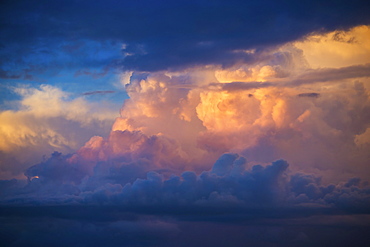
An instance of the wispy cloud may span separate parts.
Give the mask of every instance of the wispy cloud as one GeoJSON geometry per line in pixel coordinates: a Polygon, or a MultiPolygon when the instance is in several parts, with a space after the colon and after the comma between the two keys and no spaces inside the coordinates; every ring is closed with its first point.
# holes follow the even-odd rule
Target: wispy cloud
{"type": "Polygon", "coordinates": [[[301,93],[296,96],[301,97],[306,97],[317,98],[321,95],[318,93],[301,93]]]}
{"type": "Polygon", "coordinates": [[[102,95],[116,93],[116,91],[109,90],[103,91],[99,91],[100,90],[96,91],[92,91],[83,93],[82,95],[102,95]]]}
{"type": "Polygon", "coordinates": [[[359,64],[361,65],[356,65],[340,68],[326,68],[307,71],[307,72],[297,78],[292,80],[293,81],[286,84],[293,86],[322,82],[337,81],[349,79],[358,78],[370,77],[370,64],[359,64]]]}

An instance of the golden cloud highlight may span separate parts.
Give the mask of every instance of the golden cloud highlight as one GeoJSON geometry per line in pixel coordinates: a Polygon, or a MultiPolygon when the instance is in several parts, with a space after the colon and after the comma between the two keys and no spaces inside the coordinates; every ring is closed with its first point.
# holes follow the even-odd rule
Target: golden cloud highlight
{"type": "Polygon", "coordinates": [[[302,50],[305,57],[312,68],[320,68],[329,67],[336,68],[360,64],[368,63],[370,58],[370,26],[358,26],[346,31],[336,31],[325,34],[320,34],[309,36],[304,41],[295,42],[293,45],[302,50]]]}
{"type": "MultiPolygon", "coordinates": [[[[307,49],[317,49],[308,45],[312,43],[313,36],[305,41],[307,46],[301,47],[299,42],[287,44],[267,52],[255,64],[239,64],[229,68],[222,68],[209,66],[176,72],[159,72],[147,74],[132,72],[124,73],[121,79],[129,97],[125,102],[107,137],[100,137],[98,132],[67,161],[73,164],[84,163],[90,172],[100,162],[108,162],[130,166],[139,162],[149,170],[166,169],[179,173],[188,169],[195,171],[209,169],[217,158],[226,152],[237,152],[257,163],[264,163],[283,158],[291,164],[290,169],[314,172],[318,170],[328,178],[335,179],[347,178],[348,175],[370,177],[365,161],[369,154],[370,103],[369,58],[365,60],[354,51],[347,67],[337,67],[338,63],[328,63],[336,60],[337,53],[328,53],[327,68],[310,67],[311,61],[307,62],[307,49]],[[329,172],[336,169],[342,171],[340,175],[329,172]]],[[[97,111],[81,98],[69,100],[67,95],[55,88],[44,86],[38,90],[18,89],[24,98],[22,110],[15,112],[3,112],[3,117],[8,119],[0,134],[4,137],[0,145],[4,153],[22,146],[43,146],[42,150],[51,149],[61,151],[70,150],[79,145],[73,135],[85,128],[91,133],[96,125],[104,125],[113,115],[105,114],[103,109],[97,111]],[[35,125],[25,124],[27,115],[35,125]],[[74,123],[73,131],[62,129],[74,123]],[[16,129],[12,124],[17,117],[16,129]],[[40,139],[42,144],[35,143],[40,139]]],[[[366,51],[367,44],[361,42],[368,33],[368,27],[359,27],[346,32],[337,32],[316,36],[316,45],[323,49],[331,42],[342,42],[347,39],[345,47],[352,47],[355,51],[362,45],[366,51]]],[[[344,44],[338,44],[338,50],[344,44]]]]}
{"type": "MultiPolygon", "coordinates": [[[[110,108],[105,108],[100,105],[89,103],[81,97],[73,99],[66,93],[57,88],[47,85],[43,85],[39,88],[19,87],[13,90],[22,97],[19,110],[8,110],[0,112],[0,154],[6,156],[13,157],[21,167],[25,168],[28,166],[41,160],[42,156],[57,151],[68,153],[74,151],[93,135],[97,133],[97,129],[101,134],[107,133],[116,115],[110,108]]],[[[2,169],[5,173],[10,170],[14,173],[21,172],[19,167],[12,167],[11,164],[3,164],[2,169]]]]}

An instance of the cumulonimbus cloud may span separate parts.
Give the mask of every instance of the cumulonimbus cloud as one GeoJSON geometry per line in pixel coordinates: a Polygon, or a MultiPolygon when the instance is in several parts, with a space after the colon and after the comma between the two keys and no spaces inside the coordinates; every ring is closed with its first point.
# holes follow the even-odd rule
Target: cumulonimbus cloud
{"type": "MultiPolygon", "coordinates": [[[[121,116],[116,119],[108,137],[94,136],[73,154],[63,155],[57,152],[50,158],[28,169],[25,174],[30,182],[25,188],[31,195],[36,191],[43,191],[47,197],[37,198],[30,196],[31,200],[45,200],[56,191],[59,202],[72,200],[77,203],[130,204],[171,203],[178,204],[238,203],[257,206],[268,202],[275,206],[285,203],[292,205],[307,203],[340,207],[347,203],[362,208],[368,205],[367,185],[360,180],[369,178],[367,164],[369,143],[367,139],[370,122],[369,82],[366,72],[367,65],[354,65],[344,68],[308,69],[303,54],[290,46],[272,52],[270,61],[264,60],[250,68],[244,64],[230,69],[230,73],[220,67],[192,69],[181,72],[160,72],[148,74],[132,73],[125,87],[130,98],[126,100],[121,110],[121,116]],[[241,82],[233,82],[230,78],[245,76],[241,82]],[[295,83],[296,78],[304,78],[305,83],[295,83]],[[359,194],[351,194],[353,185],[359,194]],[[294,88],[286,83],[290,81],[296,84],[294,88]],[[283,59],[275,59],[284,54],[283,59]],[[354,199],[344,200],[347,196],[354,199]],[[52,189],[56,185],[58,190],[52,189]]],[[[82,115],[71,117],[60,107],[53,107],[53,112],[46,111],[52,102],[56,106],[63,104],[72,107],[79,102],[63,102],[59,98],[45,105],[44,111],[33,109],[33,102],[43,97],[48,88],[30,93],[23,102],[30,112],[58,117],[62,115],[67,119],[82,119],[82,115]]],[[[10,181],[3,184],[11,191],[24,190],[19,183],[10,181]]],[[[4,193],[7,202],[19,200],[11,193],[4,193]]],[[[84,117],[81,123],[88,124],[84,117]]]]}

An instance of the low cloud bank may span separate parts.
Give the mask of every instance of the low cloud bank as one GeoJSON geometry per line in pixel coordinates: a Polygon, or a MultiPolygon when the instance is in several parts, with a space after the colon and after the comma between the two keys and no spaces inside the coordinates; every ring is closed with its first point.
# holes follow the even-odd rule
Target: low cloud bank
{"type": "Polygon", "coordinates": [[[283,160],[277,160],[266,166],[258,165],[250,165],[245,158],[234,153],[224,154],[217,160],[211,169],[198,174],[192,171],[186,171],[178,175],[170,174],[168,170],[151,170],[149,158],[138,159],[135,164],[131,162],[118,164],[113,161],[100,162],[90,171],[85,168],[82,162],[77,164],[68,162],[71,157],[58,153],[54,153],[51,158],[28,169],[25,173],[29,181],[22,185],[21,181],[14,180],[2,181],[1,205],[104,205],[109,206],[120,205],[127,208],[136,207],[185,207],[238,208],[263,209],[280,208],[302,208],[323,209],[328,208],[344,210],[349,213],[369,213],[370,203],[370,187],[366,181],[362,181],[358,178],[353,178],[338,184],[322,184],[321,178],[310,174],[289,172],[289,164],[283,160]]]}
{"type": "Polygon", "coordinates": [[[370,185],[356,177],[337,184],[322,184],[321,178],[311,174],[293,173],[289,170],[289,164],[283,160],[277,160],[268,165],[251,165],[245,158],[234,153],[223,154],[209,170],[198,173],[187,171],[177,175],[169,175],[167,170],[150,170],[150,159],[146,158],[139,159],[135,164],[115,161],[101,161],[91,170],[86,169],[84,163],[70,163],[71,155],[54,154],[49,159],[29,168],[25,173],[30,181],[8,180],[0,182],[1,200],[0,210],[1,226],[5,230],[1,236],[1,243],[10,246],[34,246],[38,245],[69,246],[89,245],[94,246],[203,246],[210,243],[214,246],[224,246],[230,243],[239,244],[252,244],[256,246],[345,246],[351,243],[365,247],[368,240],[370,197],[370,185]]]}

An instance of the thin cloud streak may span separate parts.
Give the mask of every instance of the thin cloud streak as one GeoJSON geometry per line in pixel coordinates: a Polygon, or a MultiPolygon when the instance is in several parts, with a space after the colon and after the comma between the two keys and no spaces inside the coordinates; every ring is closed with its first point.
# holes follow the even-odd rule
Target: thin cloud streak
{"type": "Polygon", "coordinates": [[[348,79],[370,77],[370,64],[362,64],[360,65],[355,65],[346,67],[338,68],[327,68],[312,70],[307,72],[295,79],[290,82],[286,83],[287,86],[296,86],[315,83],[344,80],[348,79]]]}
{"type": "Polygon", "coordinates": [[[97,90],[99,91],[96,91],[86,92],[81,95],[102,95],[116,93],[116,91],[109,90],[103,91],[101,91],[97,90]]]}

